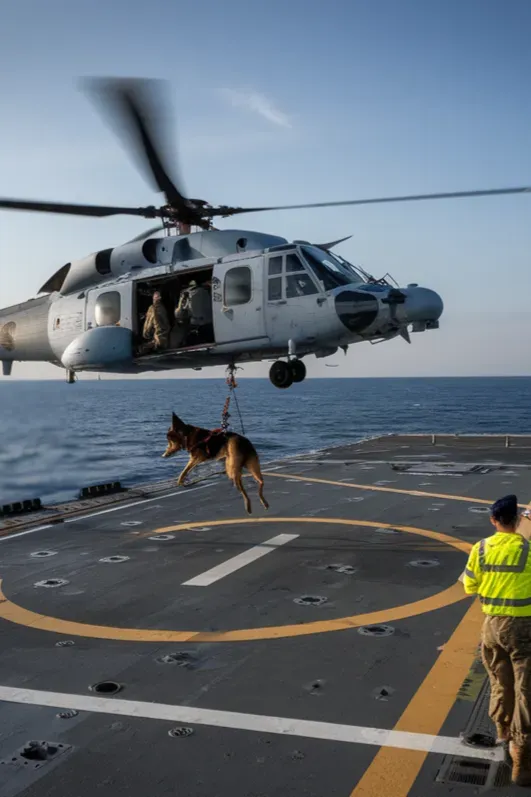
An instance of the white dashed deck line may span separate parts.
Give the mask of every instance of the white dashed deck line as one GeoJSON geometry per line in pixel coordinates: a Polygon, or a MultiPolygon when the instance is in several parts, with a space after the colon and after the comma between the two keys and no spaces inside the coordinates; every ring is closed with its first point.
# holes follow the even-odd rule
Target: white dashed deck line
{"type": "Polygon", "coordinates": [[[272,552],[277,548],[297,538],[299,534],[280,534],[270,539],[259,545],[254,546],[219,565],[187,581],[182,583],[186,586],[208,586],[217,581],[272,552]]]}

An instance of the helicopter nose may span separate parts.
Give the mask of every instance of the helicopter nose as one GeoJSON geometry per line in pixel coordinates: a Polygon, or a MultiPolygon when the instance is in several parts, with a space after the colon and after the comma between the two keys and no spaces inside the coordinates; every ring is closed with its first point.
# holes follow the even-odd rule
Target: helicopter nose
{"type": "Polygon", "coordinates": [[[416,284],[408,286],[404,293],[406,298],[403,308],[406,323],[425,327],[438,326],[438,321],[442,314],[444,307],[442,299],[438,293],[431,289],[420,287],[416,284]]]}

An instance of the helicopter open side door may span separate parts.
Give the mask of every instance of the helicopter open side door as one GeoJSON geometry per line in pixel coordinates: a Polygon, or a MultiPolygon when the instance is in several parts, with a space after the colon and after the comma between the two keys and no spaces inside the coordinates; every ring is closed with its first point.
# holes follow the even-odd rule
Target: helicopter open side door
{"type": "Polygon", "coordinates": [[[235,349],[243,343],[248,349],[260,348],[268,339],[266,332],[264,308],[263,273],[263,256],[238,259],[231,258],[228,262],[220,262],[215,265],[212,280],[213,321],[216,346],[234,345],[235,349]]]}

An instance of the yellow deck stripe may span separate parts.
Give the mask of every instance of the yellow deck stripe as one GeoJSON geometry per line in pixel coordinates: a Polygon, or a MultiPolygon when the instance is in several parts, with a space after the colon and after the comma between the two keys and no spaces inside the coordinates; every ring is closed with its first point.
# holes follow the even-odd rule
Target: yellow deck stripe
{"type": "MultiPolygon", "coordinates": [[[[435,498],[459,501],[489,505],[493,504],[493,499],[483,499],[460,495],[436,493],[387,487],[367,484],[328,480],[312,477],[297,476],[289,473],[283,474],[269,472],[265,472],[264,475],[277,478],[337,486],[348,487],[355,489],[382,492],[393,493],[421,497],[435,498]]],[[[527,508],[528,504],[519,504],[518,506],[522,508],[527,508]]]]}
{"type": "MultiPolygon", "coordinates": [[[[457,694],[475,659],[483,616],[479,602],[474,601],[448,641],[440,655],[395,726],[394,730],[438,735],[455,701],[457,694]]],[[[387,794],[396,797],[407,797],[427,756],[426,752],[381,748],[352,792],[350,797],[382,797],[387,794]]]]}

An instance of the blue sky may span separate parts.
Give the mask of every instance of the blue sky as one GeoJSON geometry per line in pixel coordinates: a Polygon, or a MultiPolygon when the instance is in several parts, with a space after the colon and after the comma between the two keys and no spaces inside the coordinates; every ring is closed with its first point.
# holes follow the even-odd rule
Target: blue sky
{"type": "MultiPolygon", "coordinates": [[[[215,203],[249,205],[324,201],[383,195],[531,184],[531,49],[531,3],[523,0],[300,0],[171,2],[128,0],[3,0],[0,9],[0,196],[141,205],[160,201],[77,83],[84,75],[127,75],[165,78],[170,84],[171,112],[177,121],[179,162],[187,192],[215,203]]],[[[249,215],[241,218],[245,227],[295,238],[327,240],[353,234],[337,251],[379,276],[390,271],[401,284],[415,281],[438,289],[446,303],[440,331],[414,336],[410,348],[401,340],[375,347],[360,343],[334,370],[315,363],[309,372],[325,375],[529,373],[531,340],[531,196],[520,196],[249,215]]],[[[124,240],[150,226],[137,219],[97,220],[5,212],[0,214],[0,304],[27,299],[62,263],[124,240]]],[[[63,376],[56,369],[17,366],[18,375],[63,376]]],[[[266,374],[266,364],[248,370],[266,374]]]]}

